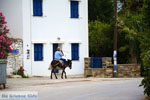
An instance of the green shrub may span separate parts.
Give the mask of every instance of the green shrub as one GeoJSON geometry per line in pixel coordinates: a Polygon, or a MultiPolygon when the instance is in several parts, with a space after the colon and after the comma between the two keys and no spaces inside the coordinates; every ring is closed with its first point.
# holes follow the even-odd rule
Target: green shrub
{"type": "Polygon", "coordinates": [[[140,86],[143,86],[145,90],[144,89],[144,94],[146,94],[149,98],[150,96],[150,68],[148,67],[147,66],[145,73],[144,71],[144,76],[145,76],[143,80],[141,82],[140,86]]]}

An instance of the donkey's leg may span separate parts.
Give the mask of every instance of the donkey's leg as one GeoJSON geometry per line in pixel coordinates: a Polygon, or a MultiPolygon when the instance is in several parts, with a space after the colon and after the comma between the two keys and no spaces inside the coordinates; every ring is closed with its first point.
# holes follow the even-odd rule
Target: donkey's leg
{"type": "Polygon", "coordinates": [[[61,78],[63,79],[63,76],[64,70],[62,70],[61,78]]]}
{"type": "Polygon", "coordinates": [[[55,68],[54,74],[56,79],[57,79],[56,73],[56,69],[55,68]]]}
{"type": "Polygon", "coordinates": [[[52,80],[52,74],[54,71],[52,68],[51,72],[51,76],[50,76],[52,80]]]}
{"type": "Polygon", "coordinates": [[[67,79],[66,73],[64,69],[65,77],[67,79]]]}

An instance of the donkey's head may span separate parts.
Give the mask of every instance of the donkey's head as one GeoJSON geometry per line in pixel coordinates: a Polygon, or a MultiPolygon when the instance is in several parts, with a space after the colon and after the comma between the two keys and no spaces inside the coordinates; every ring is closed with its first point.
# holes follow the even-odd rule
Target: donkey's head
{"type": "Polygon", "coordinates": [[[71,70],[72,68],[72,60],[69,60],[68,58],[67,63],[68,66],[71,70]]]}

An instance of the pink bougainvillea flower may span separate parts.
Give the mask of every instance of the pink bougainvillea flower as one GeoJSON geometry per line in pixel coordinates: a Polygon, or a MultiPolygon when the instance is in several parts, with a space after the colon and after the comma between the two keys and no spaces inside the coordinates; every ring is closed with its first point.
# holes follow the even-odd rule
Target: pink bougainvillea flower
{"type": "Polygon", "coordinates": [[[6,24],[4,27],[4,30],[8,29],[7,28],[6,24]]]}
{"type": "Polygon", "coordinates": [[[7,59],[8,55],[12,50],[11,47],[10,47],[13,42],[12,39],[7,36],[8,33],[9,35],[9,29],[6,28],[8,27],[4,24],[8,24],[7,23],[5,20],[5,15],[4,17],[1,11],[0,13],[0,59],[7,59]]]}
{"type": "Polygon", "coordinates": [[[2,16],[2,12],[0,12],[1,17],[2,16]]]}

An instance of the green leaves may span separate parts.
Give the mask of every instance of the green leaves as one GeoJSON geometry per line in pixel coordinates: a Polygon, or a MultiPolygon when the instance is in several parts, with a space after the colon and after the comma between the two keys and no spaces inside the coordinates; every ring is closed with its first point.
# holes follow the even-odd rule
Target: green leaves
{"type": "Polygon", "coordinates": [[[150,66],[148,67],[147,65],[146,69],[145,74],[144,72],[145,76],[143,80],[142,80],[140,85],[138,86],[143,86],[144,88],[144,94],[146,94],[149,98],[150,96],[150,66]]]}
{"type": "Polygon", "coordinates": [[[93,21],[90,21],[89,24],[89,42],[90,56],[98,57],[102,56],[100,57],[105,56],[112,56],[113,46],[113,29],[112,31],[113,27],[111,25],[101,22],[97,20],[93,21]]]}
{"type": "Polygon", "coordinates": [[[100,20],[98,21],[109,23],[113,18],[114,13],[114,9],[113,0],[90,0],[88,1],[89,7],[88,6],[89,14],[89,20],[91,21],[100,20]]]}
{"type": "Polygon", "coordinates": [[[125,53],[127,53],[125,57],[126,58],[128,58],[128,56],[127,56],[128,54],[131,59],[127,59],[129,60],[125,62],[125,59],[123,63],[127,63],[128,62],[133,63],[137,63],[138,57],[139,55],[140,57],[139,52],[139,46],[138,35],[139,33],[137,22],[139,22],[138,24],[140,24],[141,18],[142,20],[141,16],[140,16],[129,14],[125,15],[127,14],[123,14],[119,16],[118,19],[118,42],[119,40],[118,46],[119,52],[120,54],[125,53]]]}
{"type": "MultiPolygon", "coordinates": [[[[144,55],[146,55],[150,50],[150,0],[120,0],[122,4],[121,9],[118,13],[117,23],[118,33],[117,37],[118,57],[118,63],[142,63],[147,65],[146,59],[144,55]]],[[[113,48],[113,36],[114,32],[113,31],[114,23],[113,19],[114,13],[114,0],[89,0],[89,42],[90,56],[112,56],[113,48]]]]}
{"type": "Polygon", "coordinates": [[[145,23],[147,28],[149,28],[150,26],[150,0],[144,0],[144,5],[142,10],[143,12],[142,13],[144,16],[143,21],[144,19],[144,23],[145,23]]]}
{"type": "Polygon", "coordinates": [[[121,13],[126,13],[127,14],[128,13],[133,14],[137,14],[141,13],[144,1],[142,0],[120,0],[123,4],[123,10],[122,8],[121,13]]]}

